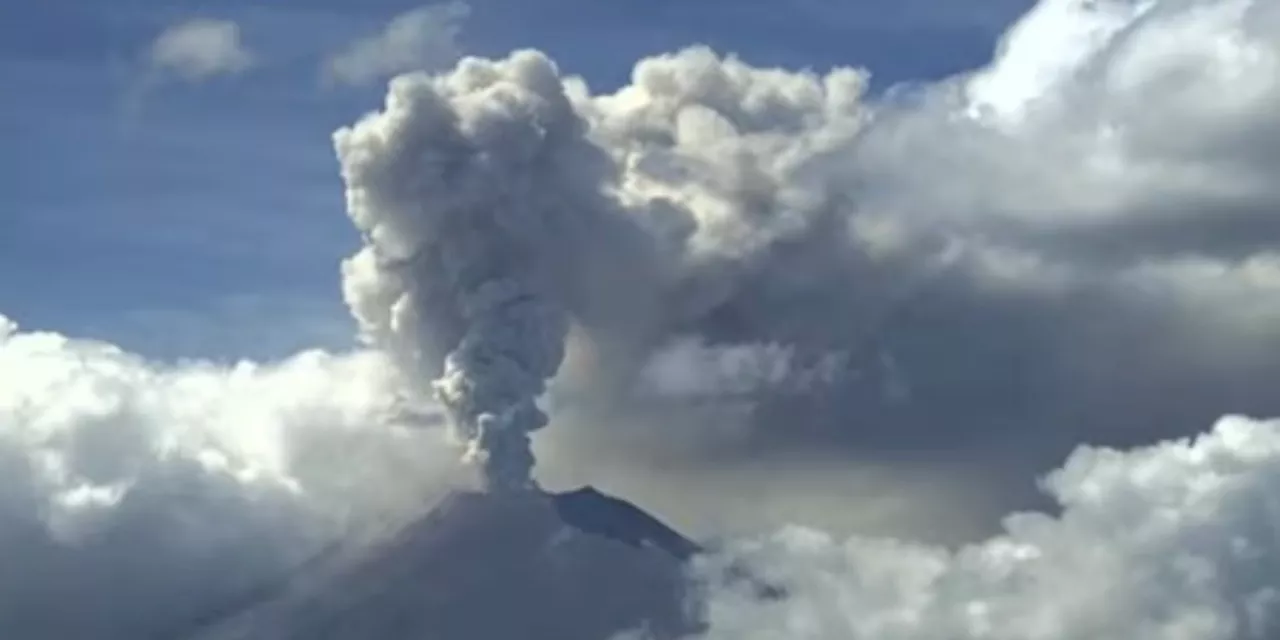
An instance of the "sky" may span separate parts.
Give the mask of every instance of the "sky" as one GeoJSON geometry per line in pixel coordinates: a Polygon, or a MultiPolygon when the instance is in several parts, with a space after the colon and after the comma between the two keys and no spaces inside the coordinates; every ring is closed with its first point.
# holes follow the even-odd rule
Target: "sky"
{"type": "Polygon", "coordinates": [[[1,124],[11,143],[0,154],[0,511],[0,565],[20,562],[22,581],[0,579],[0,637],[135,639],[288,571],[313,550],[408,517],[451,487],[595,486],[629,499],[721,550],[707,560],[707,638],[1235,639],[1275,637],[1278,626],[1280,407],[1273,385],[1280,373],[1280,6],[1270,0],[1043,0],[1032,2],[622,2],[476,0],[468,4],[323,6],[39,3],[0,23],[1,124]],[[714,580],[716,563],[745,562],[795,595],[765,604],[714,580]],[[58,615],[73,600],[82,616],[58,615]]]}
{"type": "MultiPolygon", "coordinates": [[[[5,179],[0,308],[25,324],[106,339],[154,357],[278,357],[307,346],[347,344],[353,330],[334,287],[337,262],[358,242],[343,214],[340,182],[328,135],[379,103],[379,83],[336,86],[323,80],[325,60],[358,39],[377,34],[392,17],[418,7],[412,3],[178,2],[135,0],[107,5],[86,0],[59,0],[15,7],[0,27],[0,80],[9,88],[3,109],[10,143],[0,153],[5,179]],[[197,18],[234,21],[255,63],[192,80],[154,61],[151,48],[163,29],[197,18]]],[[[955,10],[947,3],[806,2],[790,7],[771,2],[615,3],[563,0],[531,4],[504,0],[472,2],[455,40],[460,54],[494,55],[525,46],[547,50],[569,71],[604,89],[624,83],[636,58],[702,42],[765,65],[826,67],[854,63],[872,68],[880,85],[942,76],[989,58],[998,32],[1025,2],[986,3],[978,10],[955,10]]]]}

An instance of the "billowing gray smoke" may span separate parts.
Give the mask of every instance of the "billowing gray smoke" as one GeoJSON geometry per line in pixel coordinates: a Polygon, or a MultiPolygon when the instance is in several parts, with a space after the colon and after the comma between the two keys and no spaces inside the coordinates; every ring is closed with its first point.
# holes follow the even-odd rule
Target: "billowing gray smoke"
{"type": "Polygon", "coordinates": [[[367,246],[344,265],[344,291],[368,338],[397,354],[409,372],[436,378],[430,386],[471,456],[481,463],[489,487],[507,489],[531,487],[532,456],[528,433],[544,426],[547,419],[535,403],[563,358],[569,318],[549,287],[543,240],[567,203],[540,199],[539,165],[556,164],[546,153],[563,145],[560,139],[578,135],[577,121],[561,93],[554,69],[542,56],[517,56],[502,66],[471,61],[450,77],[406,76],[393,81],[385,110],[334,134],[345,180],[350,215],[367,240],[367,246]]]}
{"type": "MultiPolygon", "coordinates": [[[[441,75],[412,74],[392,82],[386,108],[338,136],[352,214],[369,245],[345,265],[345,294],[372,343],[400,357],[409,390],[442,404],[497,483],[527,484],[528,433],[544,421],[533,402],[564,359],[550,391],[556,427],[537,443],[547,463],[538,476],[547,486],[594,481],[664,512],[665,487],[645,494],[609,483],[602,475],[630,466],[635,485],[689,484],[646,472],[640,458],[668,467],[678,457],[695,474],[714,464],[757,464],[761,456],[800,455],[788,469],[812,470],[811,456],[829,456],[832,467],[902,455],[931,470],[933,452],[967,450],[956,458],[999,458],[976,466],[1017,480],[990,480],[994,493],[1020,487],[1083,441],[1122,446],[1193,432],[1228,411],[1274,415],[1280,259],[1276,252],[1277,100],[1274,2],[1230,3],[1210,24],[1191,17],[1202,0],[1087,3],[1051,0],[1010,33],[992,66],[936,84],[868,97],[866,74],[848,67],[820,73],[763,68],[698,47],[639,61],[625,86],[599,93],[531,51],[492,61],[469,59],[441,75]],[[1040,44],[1080,32],[1082,41],[1048,53],[1040,44]],[[1179,56],[1156,55],[1177,41],[1179,56]]],[[[992,506],[987,521],[1022,503],[992,506]]]]}
{"type": "MultiPolygon", "coordinates": [[[[825,211],[825,189],[782,189],[750,166],[781,150],[794,102],[831,114],[836,124],[821,128],[819,138],[844,139],[857,128],[862,76],[843,69],[815,86],[763,86],[771,75],[730,60],[724,70],[709,51],[699,50],[677,59],[658,60],[639,72],[647,91],[629,107],[625,93],[593,107],[581,80],[563,77],[541,52],[518,52],[501,61],[466,59],[446,75],[412,74],[393,79],[384,109],[335,134],[351,216],[367,245],[343,265],[344,295],[368,341],[399,358],[409,401],[439,401],[491,487],[514,488],[532,485],[529,433],[548,422],[536,402],[562,361],[571,317],[614,359],[647,353],[651,342],[668,342],[681,325],[721,303],[763,261],[772,244],[806,228],[825,211]],[[663,148],[675,121],[684,123],[679,143],[707,154],[704,170],[735,154],[745,173],[710,177],[706,189],[695,188],[696,171],[663,148]],[[792,208],[792,216],[755,226],[730,214],[739,206],[792,208]],[[743,129],[726,143],[703,148],[697,133],[704,125],[743,129]],[[732,122],[677,95],[686,91],[707,94],[699,99],[746,106],[728,112],[732,122]],[[684,60],[710,74],[705,78],[686,73],[684,60]],[[433,395],[422,398],[427,378],[433,395]]],[[[790,175],[806,164],[786,152],[769,168],[790,175]]]]}
{"type": "Polygon", "coordinates": [[[479,283],[474,292],[468,292],[463,299],[463,316],[468,322],[468,329],[459,345],[446,359],[444,374],[432,385],[437,397],[449,411],[453,424],[460,428],[470,444],[469,456],[480,456],[484,461],[486,479],[495,487],[518,488],[530,485],[533,460],[528,433],[545,425],[546,417],[534,402],[544,389],[545,380],[555,373],[563,356],[567,322],[563,312],[540,298],[517,280],[498,277],[479,283]]]}

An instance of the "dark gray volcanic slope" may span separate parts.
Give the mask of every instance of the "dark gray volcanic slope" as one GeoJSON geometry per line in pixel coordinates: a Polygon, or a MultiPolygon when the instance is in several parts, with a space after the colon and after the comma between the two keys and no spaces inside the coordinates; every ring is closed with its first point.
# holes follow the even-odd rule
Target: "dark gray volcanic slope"
{"type": "Polygon", "coordinates": [[[621,631],[644,626],[655,638],[675,638],[695,628],[685,610],[686,589],[683,563],[698,547],[633,505],[589,489],[556,495],[533,492],[514,494],[454,493],[423,518],[373,546],[316,562],[283,585],[258,595],[252,604],[201,631],[178,636],[206,640],[604,640],[621,631]]]}
{"type": "Polygon", "coordinates": [[[637,548],[648,547],[656,548],[682,561],[686,561],[702,550],[699,546],[630,502],[604,494],[591,487],[584,487],[577,490],[553,495],[552,500],[559,517],[567,524],[581,531],[615,540],[637,548]]]}

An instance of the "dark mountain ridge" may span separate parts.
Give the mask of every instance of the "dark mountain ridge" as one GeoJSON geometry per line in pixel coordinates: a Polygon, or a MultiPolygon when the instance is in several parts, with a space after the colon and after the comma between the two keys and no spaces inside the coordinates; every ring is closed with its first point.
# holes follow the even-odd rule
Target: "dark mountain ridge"
{"type": "Polygon", "coordinates": [[[550,495],[553,505],[562,521],[582,532],[614,540],[638,548],[649,546],[656,548],[683,562],[688,560],[703,550],[701,546],[685,537],[653,516],[627,501],[604,494],[589,485],[578,490],[550,495]]]}
{"type": "Polygon", "coordinates": [[[652,639],[674,639],[696,632],[700,626],[686,565],[702,548],[635,505],[587,487],[563,493],[526,492],[504,493],[455,492],[445,497],[425,516],[376,541],[325,553],[282,583],[266,586],[209,613],[186,631],[166,637],[187,640],[365,640],[372,637],[381,640],[606,640],[621,632],[642,628],[652,639]]]}

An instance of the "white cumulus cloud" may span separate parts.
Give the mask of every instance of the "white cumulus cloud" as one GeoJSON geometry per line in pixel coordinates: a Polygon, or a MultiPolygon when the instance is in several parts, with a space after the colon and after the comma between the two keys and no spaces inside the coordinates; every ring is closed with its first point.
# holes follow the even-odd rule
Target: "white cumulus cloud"
{"type": "Polygon", "coordinates": [[[378,354],[308,352],[275,364],[153,363],[109,345],[49,333],[17,331],[12,322],[0,320],[0,522],[0,556],[6,569],[0,577],[0,636],[27,640],[136,638],[175,632],[286,573],[295,564],[352,531],[417,508],[450,473],[452,456],[434,431],[409,431],[395,423],[390,370],[378,354]]]}
{"type": "Polygon", "coordinates": [[[908,640],[1120,640],[1139,638],[1178,640],[1263,640],[1280,634],[1280,498],[1280,422],[1228,417],[1203,436],[1126,451],[1082,447],[1044,484],[1063,509],[1059,516],[1022,512],[1005,518],[1004,534],[954,550],[899,541],[856,538],[843,540],[801,527],[738,545],[732,552],[703,566],[712,580],[728,557],[753,567],[767,580],[789,592],[788,598],[764,604],[732,584],[711,588],[707,639],[908,640]]]}
{"type": "MultiPolygon", "coordinates": [[[[575,384],[556,384],[559,413],[540,437],[562,450],[615,431],[631,452],[642,433],[657,450],[701,448],[732,459],[783,448],[858,459],[964,450],[949,461],[990,477],[994,499],[981,521],[1033,500],[1031,479],[1084,441],[1123,446],[1187,434],[1229,411],[1275,416],[1280,405],[1266,381],[1280,374],[1280,279],[1275,278],[1280,133],[1273,115],[1280,99],[1277,11],[1266,2],[1189,0],[1083,2],[1046,0],[1012,28],[991,66],[904,93],[867,95],[867,72],[852,67],[810,72],[764,67],[701,47],[641,59],[625,86],[600,93],[539,51],[519,51],[500,59],[465,58],[449,70],[402,75],[390,83],[384,108],[337,134],[351,216],[368,241],[345,268],[344,292],[369,340],[420,361],[432,378],[454,345],[480,346],[467,332],[495,326],[479,321],[465,288],[503,274],[518,274],[528,295],[574,324],[564,366],[575,384]],[[717,374],[716,354],[734,354],[735,345],[774,345],[777,353],[848,354],[814,386],[787,379],[778,357],[739,359],[739,378],[717,374]],[[704,383],[694,404],[678,393],[644,393],[665,365],[669,386],[704,383]],[[683,339],[704,347],[696,359],[667,350],[683,339]]],[[[536,380],[559,364],[562,324],[498,334],[536,356],[536,380]]],[[[606,452],[580,456],[602,472],[621,464],[606,452]]]]}
{"type": "Polygon", "coordinates": [[[242,41],[240,27],[233,21],[219,19],[197,18],[167,27],[154,41],[149,51],[149,61],[153,68],[176,75],[186,80],[196,81],[222,75],[234,75],[249,69],[254,63],[255,57],[242,41]]]}

